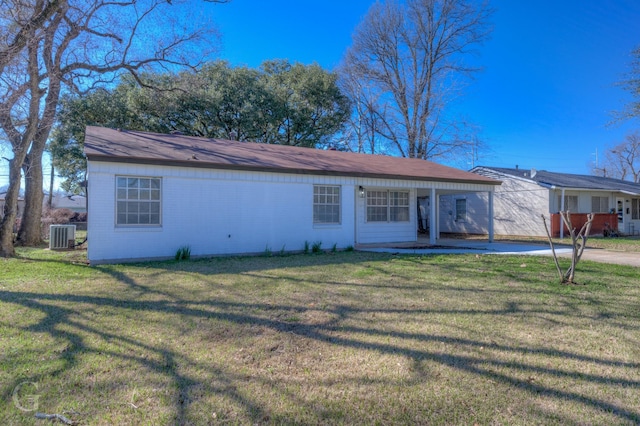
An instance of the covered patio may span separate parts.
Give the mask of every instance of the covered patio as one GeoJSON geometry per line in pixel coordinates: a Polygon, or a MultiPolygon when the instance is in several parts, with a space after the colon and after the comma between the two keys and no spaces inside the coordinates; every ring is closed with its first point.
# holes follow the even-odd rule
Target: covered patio
{"type": "Polygon", "coordinates": [[[473,223],[478,222],[486,223],[488,242],[494,242],[494,228],[493,224],[494,212],[494,189],[492,186],[489,190],[477,191],[429,188],[417,188],[417,199],[418,221],[422,217],[423,223],[418,223],[416,243],[423,243],[431,246],[442,245],[440,236],[443,223],[447,221],[456,221],[473,223]],[[467,197],[487,194],[486,203],[483,208],[471,210],[478,204],[467,205],[467,197]],[[437,200],[433,204],[431,200],[437,200]],[[423,228],[424,232],[420,232],[423,228]]]}

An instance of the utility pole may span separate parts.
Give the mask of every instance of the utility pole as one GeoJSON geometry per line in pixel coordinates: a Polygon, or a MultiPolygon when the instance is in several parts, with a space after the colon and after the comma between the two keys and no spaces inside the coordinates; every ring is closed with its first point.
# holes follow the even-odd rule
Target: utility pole
{"type": "Polygon", "coordinates": [[[477,137],[474,137],[473,141],[471,145],[471,164],[472,168],[475,168],[475,163],[477,160],[477,137]]]}

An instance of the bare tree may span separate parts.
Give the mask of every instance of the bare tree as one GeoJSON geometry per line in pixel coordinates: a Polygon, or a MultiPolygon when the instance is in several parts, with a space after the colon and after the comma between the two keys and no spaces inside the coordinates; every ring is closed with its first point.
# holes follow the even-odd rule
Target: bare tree
{"type": "MultiPolygon", "coordinates": [[[[12,231],[16,220],[17,201],[22,171],[25,175],[25,209],[17,240],[24,244],[36,244],[41,240],[40,227],[43,191],[42,155],[53,124],[60,95],[66,91],[83,92],[100,85],[112,82],[124,71],[136,77],[143,71],[160,67],[194,66],[207,56],[209,42],[215,34],[212,29],[175,12],[182,5],[188,6],[188,2],[172,2],[168,0],[4,0],[0,15],[0,139],[7,139],[14,155],[9,161],[10,180],[3,217],[0,222],[0,256],[14,255],[12,231]]],[[[211,0],[218,3],[226,0],[211,0]]]]}
{"type": "MultiPolygon", "coordinates": [[[[609,149],[605,153],[605,157],[600,168],[596,163],[596,167],[592,168],[592,174],[602,176],[622,179],[640,183],[640,132],[636,131],[627,135],[625,141],[609,149]]],[[[617,84],[631,95],[631,100],[626,104],[622,110],[613,112],[614,118],[613,123],[619,123],[623,121],[634,120],[640,121],[640,45],[631,52],[630,70],[625,76],[625,78],[617,84]]]]}
{"type": "Polygon", "coordinates": [[[543,223],[545,228],[559,278],[560,284],[575,284],[575,274],[577,265],[581,258],[586,247],[586,243],[592,226],[592,222],[594,217],[593,213],[587,214],[587,220],[578,233],[571,223],[571,216],[569,211],[560,211],[561,221],[561,226],[566,226],[569,231],[572,245],[571,266],[564,272],[563,272],[558,260],[553,241],[547,224],[545,214],[541,215],[543,223]]]}
{"type": "Polygon", "coordinates": [[[361,92],[355,95],[353,100],[364,102],[360,107],[362,111],[374,113],[376,118],[375,132],[392,143],[402,156],[432,160],[439,157],[450,157],[461,149],[468,150],[463,124],[446,116],[446,108],[459,91],[462,77],[471,75],[476,69],[465,64],[465,57],[473,47],[487,39],[490,33],[489,18],[492,12],[487,3],[461,0],[408,0],[402,3],[390,0],[384,3],[375,3],[353,35],[353,44],[346,52],[341,69],[345,81],[359,81],[361,92]]]}
{"type": "Polygon", "coordinates": [[[594,175],[632,181],[636,183],[640,183],[640,132],[635,132],[626,136],[625,141],[607,150],[604,155],[604,159],[601,164],[592,168],[592,174],[594,175]]]}
{"type": "Polygon", "coordinates": [[[20,55],[27,46],[28,41],[33,39],[36,33],[42,29],[46,21],[56,12],[61,0],[51,0],[43,4],[34,5],[32,10],[28,0],[23,1],[19,0],[0,0],[0,4],[4,10],[0,15],[0,26],[3,30],[0,34],[2,38],[0,41],[0,75],[2,75],[5,67],[12,63],[16,57],[20,55]],[[31,9],[31,13],[23,13],[24,11],[31,9]]]}
{"type": "Polygon", "coordinates": [[[632,100],[626,104],[623,110],[614,113],[616,121],[620,121],[632,119],[640,120],[640,45],[631,52],[631,57],[630,70],[619,84],[620,86],[632,96],[632,100]]]}
{"type": "Polygon", "coordinates": [[[640,132],[636,132],[626,136],[625,141],[606,152],[606,164],[611,173],[611,177],[616,177],[625,180],[630,180],[636,183],[640,183],[640,132]]]}
{"type": "Polygon", "coordinates": [[[339,72],[341,78],[339,83],[342,90],[352,101],[352,112],[346,123],[344,139],[348,148],[352,151],[360,153],[380,154],[386,152],[386,147],[379,135],[377,130],[382,124],[377,112],[381,108],[379,107],[376,93],[368,90],[361,79],[357,78],[357,73],[351,72],[346,68],[349,64],[345,64],[339,72]]]}

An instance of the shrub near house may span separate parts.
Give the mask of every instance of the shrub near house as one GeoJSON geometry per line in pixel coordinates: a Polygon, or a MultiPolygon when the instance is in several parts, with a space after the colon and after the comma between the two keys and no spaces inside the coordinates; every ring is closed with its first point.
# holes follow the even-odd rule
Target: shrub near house
{"type": "Polygon", "coordinates": [[[43,211],[42,224],[43,237],[48,238],[50,224],[51,225],[76,224],[77,227],[79,223],[83,227],[87,220],[87,212],[75,212],[66,208],[61,208],[57,209],[53,209],[46,209],[43,211]]]}

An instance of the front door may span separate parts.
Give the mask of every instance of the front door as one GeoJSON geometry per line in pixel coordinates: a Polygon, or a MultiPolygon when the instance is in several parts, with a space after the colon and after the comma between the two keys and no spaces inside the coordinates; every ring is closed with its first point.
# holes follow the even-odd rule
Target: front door
{"type": "Polygon", "coordinates": [[[625,226],[625,215],[626,217],[624,210],[624,198],[618,198],[620,197],[616,198],[616,211],[618,218],[618,231],[620,232],[624,232],[626,231],[625,226]]]}
{"type": "Polygon", "coordinates": [[[429,197],[417,197],[418,234],[427,234],[429,229],[429,220],[430,210],[429,197]]]}

